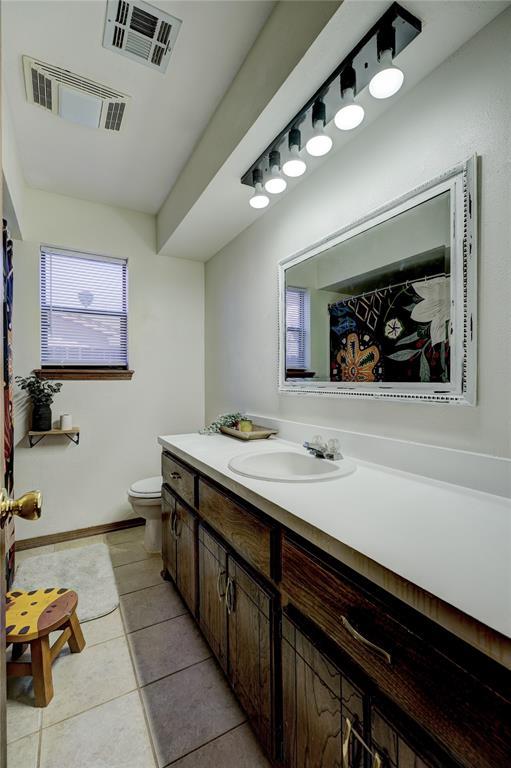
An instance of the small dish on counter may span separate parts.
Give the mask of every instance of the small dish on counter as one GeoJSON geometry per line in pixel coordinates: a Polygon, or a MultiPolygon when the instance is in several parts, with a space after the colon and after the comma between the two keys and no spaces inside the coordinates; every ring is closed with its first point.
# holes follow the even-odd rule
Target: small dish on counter
{"type": "Polygon", "coordinates": [[[220,431],[224,434],[235,437],[242,440],[249,440],[266,439],[274,435],[278,434],[278,430],[264,427],[253,424],[251,431],[243,431],[234,427],[229,427],[221,426],[220,431]]]}

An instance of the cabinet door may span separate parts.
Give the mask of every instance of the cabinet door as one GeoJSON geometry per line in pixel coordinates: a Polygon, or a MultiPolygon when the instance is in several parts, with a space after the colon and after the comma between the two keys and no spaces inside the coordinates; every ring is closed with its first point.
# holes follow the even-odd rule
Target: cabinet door
{"type": "Polygon", "coordinates": [[[227,613],[225,601],[225,593],[227,577],[227,553],[223,546],[200,525],[199,530],[199,622],[202,630],[213,652],[224,670],[227,668],[227,613]]]}
{"type": "Polygon", "coordinates": [[[176,585],[181,595],[191,612],[195,615],[197,606],[197,581],[196,577],[197,555],[196,532],[197,523],[195,515],[176,501],[176,520],[174,528],[176,537],[176,585]]]}
{"type": "Polygon", "coordinates": [[[377,707],[373,707],[371,713],[371,743],[374,752],[381,756],[383,768],[433,768],[433,766],[442,766],[446,764],[440,756],[432,762],[426,761],[419,753],[400,733],[388,719],[381,713],[377,707]]]}
{"type": "Polygon", "coordinates": [[[174,498],[163,486],[162,493],[162,556],[164,568],[167,572],[174,582],[176,582],[176,540],[174,532],[176,503],[174,498]]]}
{"type": "Polygon", "coordinates": [[[273,695],[273,661],[271,637],[271,620],[273,605],[273,597],[231,556],[228,562],[228,578],[226,590],[226,602],[228,614],[228,640],[229,654],[228,673],[231,683],[261,742],[269,754],[273,754],[273,731],[272,727],[273,695]]]}
{"type": "Polygon", "coordinates": [[[368,755],[364,745],[364,702],[362,692],[327,659],[285,615],[282,625],[283,730],[283,764],[288,768],[365,768],[368,764],[368,755]]]}

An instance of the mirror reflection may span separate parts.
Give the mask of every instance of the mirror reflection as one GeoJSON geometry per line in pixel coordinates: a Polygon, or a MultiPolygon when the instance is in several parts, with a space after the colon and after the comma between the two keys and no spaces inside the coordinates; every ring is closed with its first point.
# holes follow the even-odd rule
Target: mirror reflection
{"type": "Polygon", "coordinates": [[[449,339],[451,323],[451,193],[447,190],[285,270],[286,363],[286,380],[303,379],[364,384],[405,382],[414,384],[449,383],[451,360],[449,339]]]}

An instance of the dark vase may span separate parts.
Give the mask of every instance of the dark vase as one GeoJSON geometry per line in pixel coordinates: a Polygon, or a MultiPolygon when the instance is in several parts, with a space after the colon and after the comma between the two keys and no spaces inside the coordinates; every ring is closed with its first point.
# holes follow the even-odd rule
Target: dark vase
{"type": "Polygon", "coordinates": [[[32,414],[32,429],[35,431],[47,431],[51,429],[52,425],[52,415],[50,406],[45,404],[34,404],[32,414]]]}

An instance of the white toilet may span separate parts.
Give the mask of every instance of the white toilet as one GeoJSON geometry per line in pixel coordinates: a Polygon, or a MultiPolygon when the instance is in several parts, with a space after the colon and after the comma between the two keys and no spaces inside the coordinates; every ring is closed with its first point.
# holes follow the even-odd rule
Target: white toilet
{"type": "Polygon", "coordinates": [[[161,552],[161,496],[162,476],[156,476],[137,481],[132,484],[128,492],[128,499],[136,517],[143,517],[146,521],[145,527],[144,544],[145,549],[149,552],[161,552]]]}

